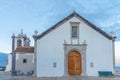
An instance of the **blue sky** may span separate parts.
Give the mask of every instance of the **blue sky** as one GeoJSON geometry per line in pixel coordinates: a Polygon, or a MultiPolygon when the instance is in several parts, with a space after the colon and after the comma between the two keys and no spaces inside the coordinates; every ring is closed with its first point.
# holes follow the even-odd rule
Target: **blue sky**
{"type": "MultiPolygon", "coordinates": [[[[120,10],[120,0],[89,0],[91,1],[85,0],[0,0],[0,40],[0,52],[10,52],[11,50],[11,37],[12,33],[19,34],[22,28],[26,34],[33,40],[32,38],[32,34],[33,36],[35,30],[38,30],[39,34],[40,33],[44,31],[62,19],[72,13],[72,11],[75,7],[76,12],[100,28],[106,32],[109,33],[112,31],[114,31],[117,37],[117,39],[115,40],[119,41],[120,39],[120,10]]],[[[32,44],[33,46],[33,42],[32,40],[32,44]]]]}

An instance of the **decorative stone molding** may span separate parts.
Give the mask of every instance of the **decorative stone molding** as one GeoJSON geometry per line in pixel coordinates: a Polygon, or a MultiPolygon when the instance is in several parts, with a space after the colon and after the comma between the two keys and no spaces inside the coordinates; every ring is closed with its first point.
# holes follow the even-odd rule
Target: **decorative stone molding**
{"type": "Polygon", "coordinates": [[[81,44],[64,44],[64,76],[69,76],[68,71],[68,56],[71,51],[75,50],[79,52],[81,54],[82,58],[82,72],[81,76],[87,76],[86,71],[86,54],[87,44],[83,44],[85,43],[81,44]]]}
{"type": "Polygon", "coordinates": [[[71,26],[79,26],[80,22],[70,22],[71,26]]]}

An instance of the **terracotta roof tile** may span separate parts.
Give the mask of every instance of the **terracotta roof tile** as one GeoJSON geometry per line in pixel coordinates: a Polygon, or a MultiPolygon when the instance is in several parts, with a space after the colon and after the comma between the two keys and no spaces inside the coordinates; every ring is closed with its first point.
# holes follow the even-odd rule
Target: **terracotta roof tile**
{"type": "Polygon", "coordinates": [[[15,52],[26,53],[34,53],[34,47],[24,46],[20,46],[16,48],[15,52]]]}

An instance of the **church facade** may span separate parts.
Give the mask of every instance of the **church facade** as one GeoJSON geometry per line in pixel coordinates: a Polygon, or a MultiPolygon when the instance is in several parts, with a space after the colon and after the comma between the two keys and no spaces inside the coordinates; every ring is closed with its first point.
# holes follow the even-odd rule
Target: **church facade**
{"type": "Polygon", "coordinates": [[[52,77],[71,76],[76,76],[74,75],[83,76],[98,76],[98,72],[101,71],[110,71],[114,74],[115,65],[114,54],[114,41],[115,37],[106,33],[79,15],[78,13],[74,12],[68,16],[50,28],[41,34],[39,35],[34,35],[35,41],[36,41],[35,46],[35,58],[36,58],[35,62],[36,66],[35,70],[37,78],[38,77],[52,77]]]}

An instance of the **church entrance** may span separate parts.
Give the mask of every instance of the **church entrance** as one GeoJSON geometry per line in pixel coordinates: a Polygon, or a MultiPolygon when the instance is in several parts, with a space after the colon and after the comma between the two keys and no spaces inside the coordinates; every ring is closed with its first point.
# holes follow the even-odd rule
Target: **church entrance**
{"type": "Polygon", "coordinates": [[[70,76],[77,75],[81,75],[82,71],[82,58],[80,53],[76,51],[71,51],[68,56],[68,73],[70,76]]]}

